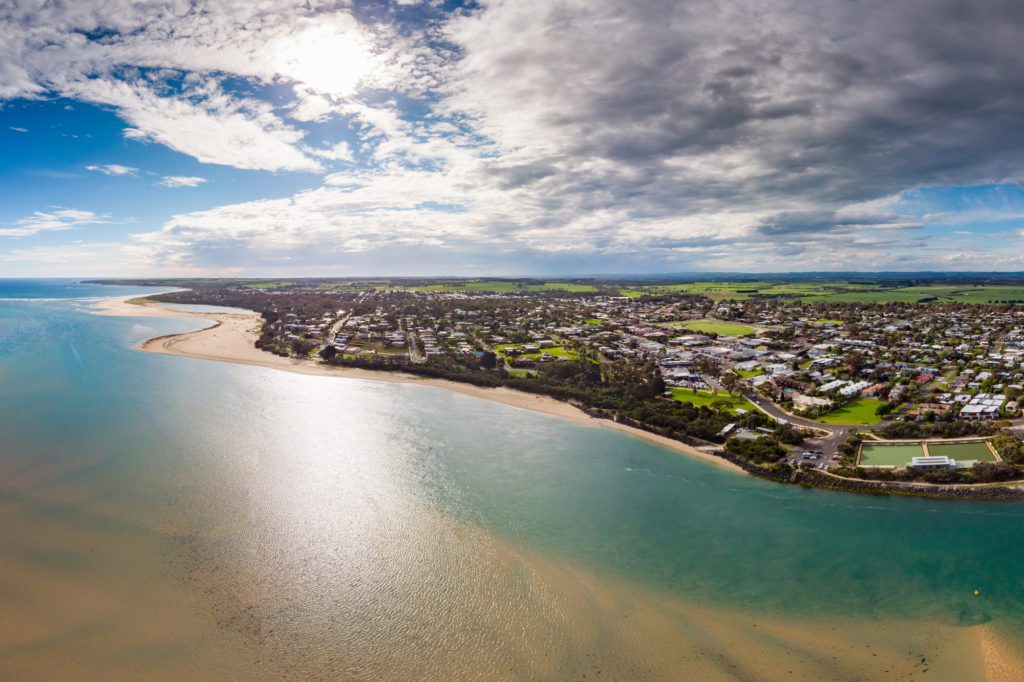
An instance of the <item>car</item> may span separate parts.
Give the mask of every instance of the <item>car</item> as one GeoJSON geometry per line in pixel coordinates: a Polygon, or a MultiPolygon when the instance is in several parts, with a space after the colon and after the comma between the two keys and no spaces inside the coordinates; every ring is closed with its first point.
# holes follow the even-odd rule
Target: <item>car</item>
{"type": "Polygon", "coordinates": [[[840,458],[840,456],[838,454],[834,454],[831,459],[834,461],[838,461],[840,458]]]}
{"type": "Polygon", "coordinates": [[[818,466],[818,468],[823,470],[826,468],[826,464],[824,463],[820,463],[818,466]]]}
{"type": "Polygon", "coordinates": [[[804,452],[801,457],[802,460],[807,460],[811,459],[811,454],[808,452],[804,452]]]}

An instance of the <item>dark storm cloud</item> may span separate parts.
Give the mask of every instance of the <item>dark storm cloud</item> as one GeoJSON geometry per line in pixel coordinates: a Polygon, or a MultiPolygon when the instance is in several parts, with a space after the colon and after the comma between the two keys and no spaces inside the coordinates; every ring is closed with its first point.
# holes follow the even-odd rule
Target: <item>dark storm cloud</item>
{"type": "Polygon", "coordinates": [[[816,215],[797,229],[828,229],[845,224],[829,214],[845,204],[867,201],[930,183],[964,184],[1020,177],[1024,134],[1024,3],[994,1],[906,0],[899,2],[542,2],[493,3],[451,34],[467,50],[457,102],[493,125],[515,146],[536,143],[558,154],[563,175],[548,180],[566,194],[588,194],[587,204],[626,207],[635,218],[737,206],[783,210],[800,206],[816,215]],[[504,30],[510,39],[495,40],[504,30]]]}

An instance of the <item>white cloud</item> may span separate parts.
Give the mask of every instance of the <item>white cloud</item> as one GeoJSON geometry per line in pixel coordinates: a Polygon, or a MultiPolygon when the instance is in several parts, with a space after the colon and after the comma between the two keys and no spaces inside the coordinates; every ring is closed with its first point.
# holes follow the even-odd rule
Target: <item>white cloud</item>
{"type": "Polygon", "coordinates": [[[205,178],[193,176],[164,176],[158,183],[166,187],[175,188],[181,188],[186,187],[193,188],[207,182],[205,178]]]}
{"type": "Polygon", "coordinates": [[[339,161],[353,161],[352,151],[347,142],[342,141],[325,148],[307,148],[306,152],[311,155],[328,160],[339,161]]]}
{"type": "Polygon", "coordinates": [[[69,96],[117,107],[126,121],[134,127],[125,132],[132,139],[157,142],[193,157],[202,162],[226,165],[244,169],[319,171],[321,166],[298,149],[303,133],[282,123],[265,104],[249,100],[236,100],[213,90],[199,105],[180,97],[160,97],[145,83],[98,79],[67,83],[63,89],[69,96]]]}
{"type": "Polygon", "coordinates": [[[0,227],[0,236],[20,238],[33,236],[43,232],[48,232],[69,230],[81,225],[93,224],[106,222],[107,216],[102,216],[90,211],[62,208],[55,208],[48,211],[36,211],[31,215],[8,224],[12,227],[0,227]]]}
{"type": "MultiPolygon", "coordinates": [[[[1023,140],[1014,93],[1023,91],[1018,22],[993,19],[974,3],[922,0],[883,4],[870,13],[842,0],[822,0],[811,13],[802,0],[668,3],[649,0],[487,0],[442,17],[434,1],[408,15],[437,17],[422,25],[360,24],[344,3],[106,0],[68,3],[8,3],[0,5],[0,98],[54,93],[112,108],[127,124],[129,138],[163,145],[204,162],[255,170],[327,173],[321,187],[280,199],[243,203],[172,216],[161,228],[137,237],[148,256],[176,267],[280,267],[413,248],[473,256],[468,264],[508,256],[589,268],[610,264],[768,269],[782,262],[812,267],[849,267],[849,247],[871,264],[906,262],[906,252],[928,253],[930,234],[964,216],[920,217],[904,196],[906,188],[1017,177],[1023,140]],[[935,32],[915,16],[945,16],[956,5],[958,32],[935,32]],[[934,54],[970,55],[946,64],[934,54]],[[963,35],[987,35],[987,41],[958,42],[963,35]],[[983,80],[968,66],[987,64],[983,80]]],[[[166,176],[160,184],[193,187],[203,179],[166,176]]]]}
{"type": "MultiPolygon", "coordinates": [[[[359,82],[380,65],[372,44],[374,39],[338,2],[323,10],[318,2],[303,8],[288,0],[264,0],[260,2],[202,2],[198,3],[110,0],[100,3],[26,3],[0,6],[0,99],[37,96],[45,92],[113,107],[131,127],[132,138],[154,141],[205,162],[259,170],[322,171],[320,164],[300,150],[304,132],[284,123],[269,103],[226,93],[219,85],[230,75],[261,84],[292,83],[310,99],[321,96],[329,109],[337,105],[335,100],[352,95],[359,82]],[[185,92],[178,92],[170,82],[184,76],[185,92]],[[106,32],[102,40],[86,39],[85,32],[106,32]]],[[[313,112],[293,107],[298,120],[317,120],[330,112],[313,112]]]]}
{"type": "Polygon", "coordinates": [[[14,126],[10,126],[9,129],[15,132],[24,133],[30,132],[29,131],[29,129],[22,127],[14,126]]]}
{"type": "Polygon", "coordinates": [[[155,262],[153,250],[143,245],[114,242],[78,242],[69,244],[51,245],[37,245],[0,252],[0,260],[3,264],[3,270],[10,275],[32,277],[44,272],[53,277],[137,277],[166,275],[170,276],[196,274],[181,268],[167,269],[155,262]]]}
{"type": "Polygon", "coordinates": [[[303,22],[296,31],[270,42],[267,46],[268,52],[273,55],[273,68],[275,72],[288,79],[305,85],[314,91],[335,97],[343,97],[352,94],[359,83],[376,68],[376,59],[367,40],[355,19],[350,14],[340,13],[330,16],[303,22]]]}
{"type": "Polygon", "coordinates": [[[138,168],[116,164],[103,164],[101,165],[87,165],[84,169],[91,171],[113,176],[134,175],[138,172],[138,168]]]}

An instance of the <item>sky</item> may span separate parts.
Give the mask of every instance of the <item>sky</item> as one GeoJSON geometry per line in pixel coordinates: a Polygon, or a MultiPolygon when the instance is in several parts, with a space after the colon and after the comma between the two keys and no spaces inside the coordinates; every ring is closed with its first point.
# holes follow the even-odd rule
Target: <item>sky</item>
{"type": "Polygon", "coordinates": [[[1024,5],[1014,0],[485,0],[304,1],[266,0],[0,0],[0,276],[148,276],[581,275],[698,272],[1024,270],[1024,5]]]}

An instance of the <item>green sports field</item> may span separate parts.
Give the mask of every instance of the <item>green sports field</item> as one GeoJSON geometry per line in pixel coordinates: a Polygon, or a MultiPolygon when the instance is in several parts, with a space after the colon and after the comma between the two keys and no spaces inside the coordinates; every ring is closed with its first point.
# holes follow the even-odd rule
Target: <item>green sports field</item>
{"type": "Polygon", "coordinates": [[[689,320],[677,325],[683,328],[700,333],[712,333],[724,336],[743,335],[754,333],[756,330],[752,327],[737,323],[714,320],[689,320]]]}
{"type": "Polygon", "coordinates": [[[998,461],[985,442],[969,442],[967,443],[958,443],[928,444],[929,454],[933,456],[947,456],[954,460],[963,461],[973,460],[980,461],[998,461]]]}
{"type": "Polygon", "coordinates": [[[875,424],[882,420],[876,414],[877,408],[884,403],[879,400],[871,398],[858,398],[837,409],[822,416],[819,421],[826,424],[855,426],[875,424]]]}
{"type": "Polygon", "coordinates": [[[709,390],[697,390],[695,394],[690,388],[671,387],[672,398],[678,401],[691,403],[696,407],[706,406],[711,407],[718,406],[729,412],[734,412],[737,408],[751,411],[755,409],[753,405],[740,394],[731,394],[721,390],[716,394],[709,390]]]}
{"type": "Polygon", "coordinates": [[[902,468],[908,465],[913,457],[925,455],[922,446],[914,444],[899,445],[864,443],[861,449],[859,465],[871,467],[875,466],[894,467],[902,468]]]}

